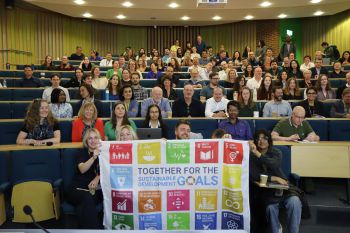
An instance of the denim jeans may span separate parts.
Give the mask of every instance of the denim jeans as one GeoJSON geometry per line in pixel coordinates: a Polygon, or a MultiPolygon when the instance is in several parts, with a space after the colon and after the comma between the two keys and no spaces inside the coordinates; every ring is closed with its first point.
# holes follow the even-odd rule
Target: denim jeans
{"type": "Polygon", "coordinates": [[[278,203],[268,205],[266,208],[266,215],[270,230],[271,233],[278,233],[279,231],[280,226],[279,217],[279,210],[280,208],[284,208],[286,209],[287,217],[287,223],[289,231],[289,233],[298,233],[299,231],[299,227],[301,219],[302,204],[301,203],[300,199],[296,196],[292,196],[285,199],[278,203]]]}

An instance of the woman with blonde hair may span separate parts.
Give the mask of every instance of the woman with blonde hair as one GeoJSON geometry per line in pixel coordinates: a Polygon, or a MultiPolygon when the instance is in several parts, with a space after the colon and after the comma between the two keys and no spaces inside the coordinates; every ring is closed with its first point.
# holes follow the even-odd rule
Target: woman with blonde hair
{"type": "Polygon", "coordinates": [[[81,142],[87,130],[91,128],[96,128],[99,132],[101,136],[102,139],[104,139],[104,132],[103,121],[99,118],[97,118],[97,110],[94,104],[90,102],[86,102],[88,103],[83,104],[79,111],[78,116],[79,117],[75,119],[72,124],[72,142],[81,142]]]}
{"type": "Polygon", "coordinates": [[[24,124],[17,137],[16,143],[22,145],[37,145],[56,144],[60,143],[61,135],[58,123],[54,117],[50,109],[47,101],[42,99],[35,99],[30,105],[27,112],[26,116],[24,120],[24,124]]]}
{"type": "Polygon", "coordinates": [[[99,148],[101,139],[101,136],[98,130],[94,128],[89,128],[83,138],[84,150],[77,154],[77,169],[78,171],[68,185],[67,191],[65,193],[68,202],[74,205],[78,209],[77,213],[79,225],[79,228],[88,229],[97,229],[101,228],[102,222],[99,220],[96,206],[103,201],[102,191],[99,187],[100,179],[100,171],[99,160],[100,152],[99,148]]]}
{"type": "Polygon", "coordinates": [[[236,69],[229,69],[227,73],[226,79],[224,80],[223,85],[224,88],[233,88],[234,90],[237,89],[237,85],[236,81],[237,75],[236,69]]]}
{"type": "Polygon", "coordinates": [[[120,127],[120,130],[116,131],[116,141],[127,141],[138,140],[138,136],[137,135],[132,127],[133,126],[128,125],[124,125],[120,127]]]}

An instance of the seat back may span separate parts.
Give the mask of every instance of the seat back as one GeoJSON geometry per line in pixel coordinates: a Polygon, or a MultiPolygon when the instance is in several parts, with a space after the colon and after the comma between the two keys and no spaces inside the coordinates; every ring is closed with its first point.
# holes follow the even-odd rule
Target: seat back
{"type": "Polygon", "coordinates": [[[23,122],[0,122],[0,131],[2,135],[0,137],[0,145],[9,144],[15,144],[17,136],[20,130],[23,126],[23,122]]]}
{"type": "Polygon", "coordinates": [[[11,180],[13,184],[21,183],[21,182],[33,180],[47,181],[53,184],[55,181],[59,180],[61,176],[60,171],[61,166],[60,158],[60,154],[59,150],[49,149],[42,149],[38,150],[27,150],[13,151],[11,155],[12,165],[12,175],[11,180]]]}
{"type": "Polygon", "coordinates": [[[77,171],[77,156],[81,153],[83,153],[83,149],[73,148],[69,148],[71,149],[62,149],[61,152],[61,157],[62,163],[61,170],[63,182],[63,190],[64,192],[68,191],[69,186],[73,178],[77,171]]]}
{"type": "Polygon", "coordinates": [[[37,222],[46,220],[51,219],[56,217],[54,209],[53,200],[53,191],[52,186],[49,182],[39,181],[29,181],[14,185],[12,192],[11,203],[13,210],[13,222],[17,222],[28,223],[33,221],[29,216],[24,213],[23,208],[26,204],[32,208],[32,213],[34,217],[37,222]]]}
{"type": "Polygon", "coordinates": [[[329,123],[329,140],[332,141],[350,141],[350,120],[330,120],[329,123]]]}

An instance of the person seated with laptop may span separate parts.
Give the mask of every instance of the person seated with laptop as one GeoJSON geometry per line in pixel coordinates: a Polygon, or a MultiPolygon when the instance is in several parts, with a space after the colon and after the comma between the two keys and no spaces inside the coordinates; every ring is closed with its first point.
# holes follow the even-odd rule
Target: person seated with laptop
{"type": "Polygon", "coordinates": [[[269,185],[260,187],[261,180],[261,176],[267,176],[267,185],[271,182],[276,183],[275,187],[279,186],[284,187],[285,185],[288,189],[288,180],[281,167],[282,155],[281,151],[273,146],[272,138],[270,133],[264,129],[262,129],[255,132],[254,141],[250,143],[249,177],[250,181],[250,196],[251,220],[252,232],[263,229],[262,226],[265,224],[264,219],[266,219],[269,230],[269,232],[276,233],[280,232],[281,225],[279,219],[279,212],[280,208],[286,209],[288,233],[298,233],[301,219],[302,205],[300,198],[288,190],[279,188],[267,188],[269,185]]]}
{"type": "Polygon", "coordinates": [[[152,104],[148,107],[144,122],[143,123],[142,128],[160,128],[162,132],[161,135],[162,138],[167,138],[167,127],[164,123],[162,119],[162,116],[160,107],[156,104],[152,104]]]}

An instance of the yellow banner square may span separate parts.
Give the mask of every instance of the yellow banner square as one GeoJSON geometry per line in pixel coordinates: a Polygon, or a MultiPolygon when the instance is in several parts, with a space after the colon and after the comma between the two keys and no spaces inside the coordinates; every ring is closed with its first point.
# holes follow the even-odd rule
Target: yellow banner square
{"type": "Polygon", "coordinates": [[[241,187],[241,173],[242,171],[240,166],[223,166],[223,186],[234,189],[240,189],[241,187]]]}
{"type": "Polygon", "coordinates": [[[195,190],[195,197],[196,211],[217,211],[217,190],[209,189],[201,189],[199,190],[195,190]]]}
{"type": "Polygon", "coordinates": [[[137,147],[137,151],[138,161],[139,164],[160,164],[161,162],[161,146],[160,142],[154,142],[150,143],[139,143],[137,147]]]}

